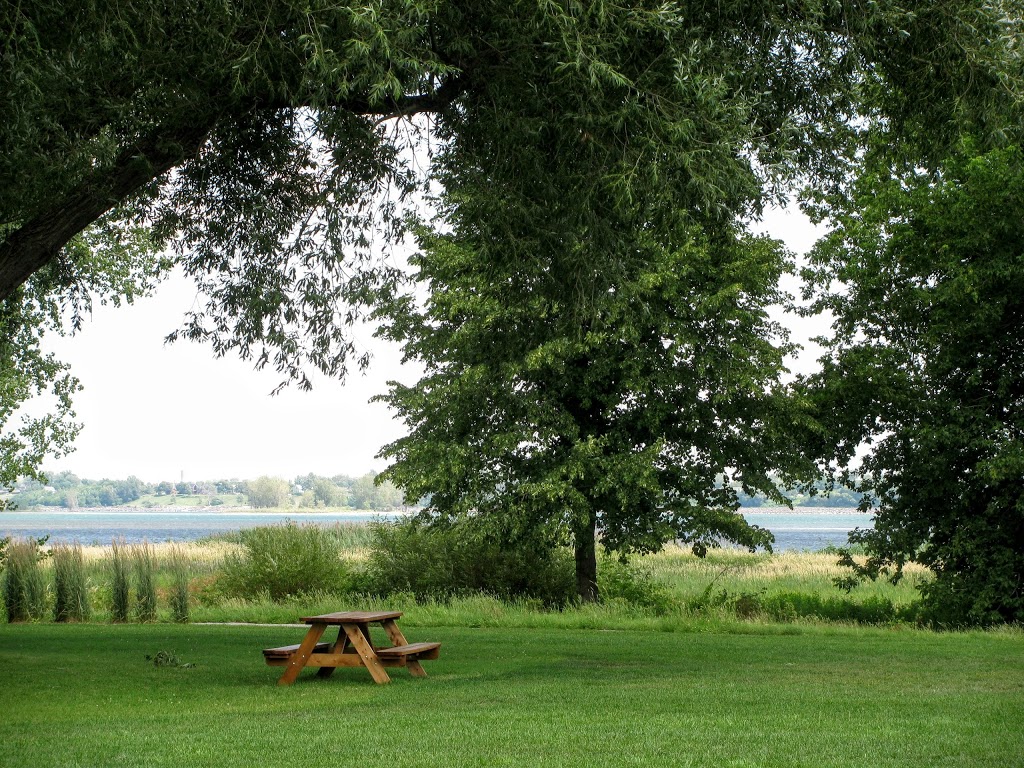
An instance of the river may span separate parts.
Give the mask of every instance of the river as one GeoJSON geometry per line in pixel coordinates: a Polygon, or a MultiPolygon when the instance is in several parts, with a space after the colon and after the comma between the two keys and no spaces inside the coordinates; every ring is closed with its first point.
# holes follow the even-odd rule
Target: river
{"type": "MultiPolygon", "coordinates": [[[[326,524],[366,522],[377,519],[393,519],[401,513],[352,512],[338,513],[257,513],[249,511],[166,510],[150,511],[91,509],[74,511],[33,511],[0,513],[0,536],[35,537],[50,536],[51,543],[68,543],[76,540],[84,544],[108,544],[114,537],[123,537],[126,542],[190,541],[215,534],[266,525],[278,524],[290,520],[300,523],[326,524]]],[[[871,516],[848,509],[807,507],[795,510],[743,509],[743,515],[752,523],[772,531],[776,538],[775,551],[817,550],[829,545],[842,545],[853,527],[871,527],[871,516]]]]}

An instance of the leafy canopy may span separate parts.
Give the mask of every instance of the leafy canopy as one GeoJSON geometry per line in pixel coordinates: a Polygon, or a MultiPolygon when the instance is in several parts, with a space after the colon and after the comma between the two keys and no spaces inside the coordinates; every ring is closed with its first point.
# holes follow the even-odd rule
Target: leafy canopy
{"type": "Polygon", "coordinates": [[[954,624],[1021,620],[1024,616],[1024,499],[1020,481],[1024,468],[1024,345],[1019,334],[1024,321],[1024,154],[1018,146],[981,153],[970,143],[936,175],[919,172],[898,179],[878,172],[860,179],[855,204],[830,236],[815,246],[810,286],[819,291],[813,310],[828,310],[836,317],[823,372],[804,382],[831,441],[823,448],[841,470],[856,465],[858,445],[870,446],[861,464],[864,505],[876,510],[874,529],[857,531],[850,540],[864,545],[869,555],[866,565],[847,561],[861,575],[899,577],[906,562],[923,563],[936,577],[921,588],[934,620],[954,624]]]}
{"type": "MultiPolygon", "coordinates": [[[[22,301],[67,301],[106,283],[106,269],[146,280],[125,263],[92,262],[81,244],[130,242],[141,227],[151,248],[194,279],[206,300],[175,335],[208,342],[217,355],[236,353],[307,387],[309,367],[340,377],[361,357],[347,328],[395,275],[374,255],[400,235],[406,205],[423,183],[492,190],[508,199],[504,215],[478,194],[450,200],[491,231],[479,257],[531,261],[537,237],[555,244],[564,225],[604,243],[643,228],[664,247],[683,210],[690,224],[729,229],[737,212],[752,212],[800,175],[836,181],[844,175],[860,140],[852,126],[880,125],[894,144],[912,140],[919,156],[938,156],[962,123],[988,134],[1000,130],[989,116],[1013,90],[1004,65],[1014,42],[1012,3],[836,0],[673,2],[499,2],[495,0],[380,0],[352,3],[318,0],[168,0],[156,3],[34,1],[0,4],[0,180],[0,299],[7,303],[4,342],[11,345],[34,313],[22,301]],[[558,226],[545,232],[530,230],[536,212],[558,210],[558,226]],[[421,130],[434,160],[408,151],[421,130]],[[18,289],[47,269],[68,277],[18,289]]],[[[593,274],[636,275],[619,243],[609,248],[563,250],[581,308],[602,284],[593,274]]],[[[45,384],[48,374],[40,368],[24,381],[45,384]]],[[[5,370],[23,370],[8,354],[5,370]]]]}

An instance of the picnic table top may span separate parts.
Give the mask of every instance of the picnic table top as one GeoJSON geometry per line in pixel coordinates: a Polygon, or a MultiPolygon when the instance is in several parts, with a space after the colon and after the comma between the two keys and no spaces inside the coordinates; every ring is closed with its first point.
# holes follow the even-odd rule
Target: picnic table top
{"type": "Polygon", "coordinates": [[[330,625],[353,624],[367,624],[385,621],[391,619],[396,619],[402,615],[402,611],[382,611],[378,612],[364,611],[350,611],[346,612],[338,612],[309,617],[303,617],[302,622],[309,624],[326,624],[330,625]]]}

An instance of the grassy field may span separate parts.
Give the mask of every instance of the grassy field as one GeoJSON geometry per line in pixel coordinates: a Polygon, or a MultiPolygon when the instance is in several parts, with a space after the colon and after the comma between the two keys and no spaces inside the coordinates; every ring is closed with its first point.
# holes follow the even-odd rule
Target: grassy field
{"type": "Polygon", "coordinates": [[[363,669],[339,670],[331,680],[320,681],[307,672],[291,689],[274,685],[281,670],[264,666],[259,648],[298,641],[303,631],[292,627],[28,624],[0,626],[0,698],[6,707],[0,723],[0,766],[285,766],[343,762],[401,766],[915,766],[1024,766],[1024,636],[1018,631],[959,633],[845,628],[746,625],[741,633],[652,632],[405,626],[409,639],[443,641],[441,659],[428,663],[429,679],[416,680],[395,669],[391,686],[374,686],[363,669]],[[155,667],[145,656],[173,650],[190,668],[155,667]]]}

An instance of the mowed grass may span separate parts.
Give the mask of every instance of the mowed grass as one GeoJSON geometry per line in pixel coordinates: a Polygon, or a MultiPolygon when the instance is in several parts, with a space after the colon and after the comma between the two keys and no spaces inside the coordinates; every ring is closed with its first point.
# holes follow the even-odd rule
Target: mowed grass
{"type": "Polygon", "coordinates": [[[409,639],[443,641],[441,659],[426,664],[430,677],[420,681],[397,669],[389,686],[374,686],[363,669],[340,670],[326,682],[306,672],[292,688],[274,685],[282,669],[264,666],[260,648],[298,641],[304,630],[294,626],[0,625],[0,766],[282,766],[344,763],[395,766],[900,766],[1024,766],[1024,635],[1019,631],[956,633],[835,627],[749,626],[746,634],[406,626],[409,639]],[[172,650],[193,668],[155,667],[145,656],[172,650]]]}

